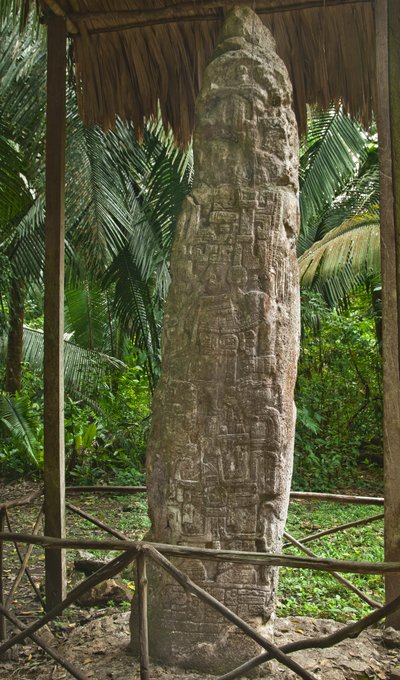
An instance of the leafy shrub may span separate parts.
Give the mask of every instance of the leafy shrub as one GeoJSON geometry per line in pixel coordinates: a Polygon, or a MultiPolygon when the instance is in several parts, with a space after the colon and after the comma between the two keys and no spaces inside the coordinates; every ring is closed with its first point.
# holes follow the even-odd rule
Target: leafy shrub
{"type": "Polygon", "coordinates": [[[95,408],[90,405],[69,400],[66,407],[67,463],[68,476],[76,482],[83,484],[113,480],[117,484],[135,484],[142,483],[147,435],[149,424],[151,397],[146,373],[144,367],[144,358],[133,352],[127,358],[128,369],[119,375],[118,381],[110,381],[102,385],[95,408]]]}
{"type": "Polygon", "coordinates": [[[371,443],[381,442],[382,413],[381,357],[375,331],[375,319],[366,292],[360,292],[346,309],[340,311],[327,309],[313,294],[306,295],[303,307],[308,323],[304,324],[296,393],[296,399],[298,412],[295,445],[294,487],[300,489],[333,490],[341,484],[349,484],[356,473],[362,451],[367,450],[371,443]]]}
{"type": "Polygon", "coordinates": [[[43,398],[40,381],[36,375],[30,371],[28,365],[23,366],[23,381],[21,394],[10,395],[0,391],[0,468],[3,475],[16,476],[23,474],[39,475],[43,467],[43,398]]]}
{"type": "MultiPolygon", "coordinates": [[[[111,377],[98,386],[96,394],[82,398],[67,395],[65,402],[65,439],[67,480],[79,484],[87,484],[113,481],[117,484],[142,484],[147,434],[149,426],[151,396],[144,366],[144,358],[132,350],[127,359],[127,370],[111,377]]],[[[22,392],[14,397],[0,392],[0,464],[1,474],[11,476],[27,475],[40,476],[43,468],[43,385],[41,376],[31,370],[27,364],[23,367],[23,379],[22,392]]]]}

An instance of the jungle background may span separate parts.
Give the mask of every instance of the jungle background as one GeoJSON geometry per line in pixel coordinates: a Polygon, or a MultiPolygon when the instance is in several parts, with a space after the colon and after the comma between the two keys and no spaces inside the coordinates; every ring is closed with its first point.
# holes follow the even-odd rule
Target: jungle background
{"type": "MultiPolygon", "coordinates": [[[[71,62],[68,88],[66,185],[65,406],[67,481],[72,484],[145,484],[145,450],[150,423],[151,399],[160,372],[163,307],[169,284],[169,255],[178,213],[193,180],[193,150],[175,148],[172,136],[158,120],[149,121],[140,144],[131,126],[119,122],[107,135],[97,128],[84,128],[78,114],[71,62]]],[[[379,191],[378,142],[375,127],[365,130],[339,106],[322,112],[310,108],[307,136],[300,141],[300,191],[301,225],[298,250],[301,278],[302,334],[296,393],[297,419],[293,489],[327,491],[343,490],[378,495],[382,492],[382,399],[379,234],[379,191]]],[[[5,483],[13,484],[14,479],[41,480],[43,465],[43,325],[45,48],[41,29],[30,23],[21,34],[11,15],[1,23],[0,42],[0,475],[5,483]]],[[[302,613],[346,619],[368,611],[369,607],[323,575],[314,576],[314,595],[308,594],[310,574],[281,571],[280,612],[287,615],[301,598],[302,613]],[[315,593],[324,594],[322,606],[315,603],[315,593]]],[[[381,560],[383,523],[375,523],[351,533],[337,535],[323,544],[327,556],[381,560]]],[[[289,519],[290,532],[322,528],[372,514],[370,508],[321,505],[293,504],[289,519]]],[[[148,523],[145,499],[138,499],[129,520],[143,533],[148,523]]],[[[383,585],[379,577],[359,578],[371,596],[382,596],[383,585]]],[[[115,515],[115,522],[124,523],[118,498],[99,511],[115,515]]]]}

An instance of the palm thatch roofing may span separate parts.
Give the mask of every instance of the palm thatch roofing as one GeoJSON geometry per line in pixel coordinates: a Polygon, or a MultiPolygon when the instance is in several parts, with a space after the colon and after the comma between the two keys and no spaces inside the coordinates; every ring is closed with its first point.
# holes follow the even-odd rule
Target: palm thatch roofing
{"type": "Polygon", "coordinates": [[[177,142],[187,144],[193,130],[195,98],[201,86],[204,69],[212,53],[225,13],[234,4],[251,6],[275,36],[278,52],[286,63],[294,88],[294,106],[301,131],[305,129],[307,103],[326,107],[333,101],[341,101],[347,111],[366,124],[370,123],[375,99],[375,40],[373,0],[239,0],[235,3],[217,0],[41,0],[43,8],[67,17],[67,30],[73,39],[80,111],[85,124],[99,124],[105,129],[112,127],[117,117],[132,121],[139,136],[145,120],[154,116],[160,111],[165,125],[173,130],[177,142]]]}

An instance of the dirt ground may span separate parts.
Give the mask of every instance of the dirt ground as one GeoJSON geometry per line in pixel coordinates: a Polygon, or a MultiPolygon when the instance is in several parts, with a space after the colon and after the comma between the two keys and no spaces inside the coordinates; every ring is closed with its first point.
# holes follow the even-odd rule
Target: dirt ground
{"type": "MultiPolygon", "coordinates": [[[[88,679],[105,680],[139,680],[140,672],[137,660],[128,654],[127,647],[129,640],[129,612],[124,612],[100,617],[77,627],[64,639],[59,641],[47,630],[44,636],[68,659],[84,672],[88,679]]],[[[320,680],[390,680],[392,671],[400,662],[400,634],[392,629],[370,629],[355,640],[347,640],[332,648],[325,650],[311,650],[295,653],[293,657],[320,680]]],[[[8,680],[14,678],[21,680],[68,680],[71,675],[29,643],[18,647],[18,657],[8,661],[0,661],[0,677],[8,680]]],[[[328,620],[292,617],[276,621],[275,642],[280,645],[299,638],[330,633],[342,625],[328,620]]],[[[184,680],[212,680],[217,676],[205,675],[179,669],[151,664],[150,677],[155,680],[171,680],[177,678],[184,680]]],[[[283,680],[291,680],[297,676],[275,663],[265,665],[261,676],[283,680]]]]}

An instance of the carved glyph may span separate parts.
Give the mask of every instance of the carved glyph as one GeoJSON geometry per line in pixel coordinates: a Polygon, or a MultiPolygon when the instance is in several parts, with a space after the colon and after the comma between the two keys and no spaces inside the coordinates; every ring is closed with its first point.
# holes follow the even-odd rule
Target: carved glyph
{"type": "MultiPolygon", "coordinates": [[[[179,218],[171,262],[172,278],[164,323],[162,376],[155,396],[153,422],[148,454],[148,482],[152,540],[220,549],[279,551],[286,516],[292,464],[295,413],[293,399],[299,336],[299,298],[295,240],[298,228],[297,173],[298,145],[296,123],[291,107],[291,88],[285,66],[276,53],[272,36],[249,8],[235,8],[228,14],[216,52],[206,71],[204,84],[198,100],[194,144],[196,181],[179,218]]],[[[150,637],[153,654],[167,661],[222,670],[250,653],[220,617],[166,578],[157,576],[150,599],[150,637]]],[[[184,560],[180,565],[194,580],[245,619],[261,627],[273,613],[276,584],[276,570],[249,566],[184,560]]]]}

